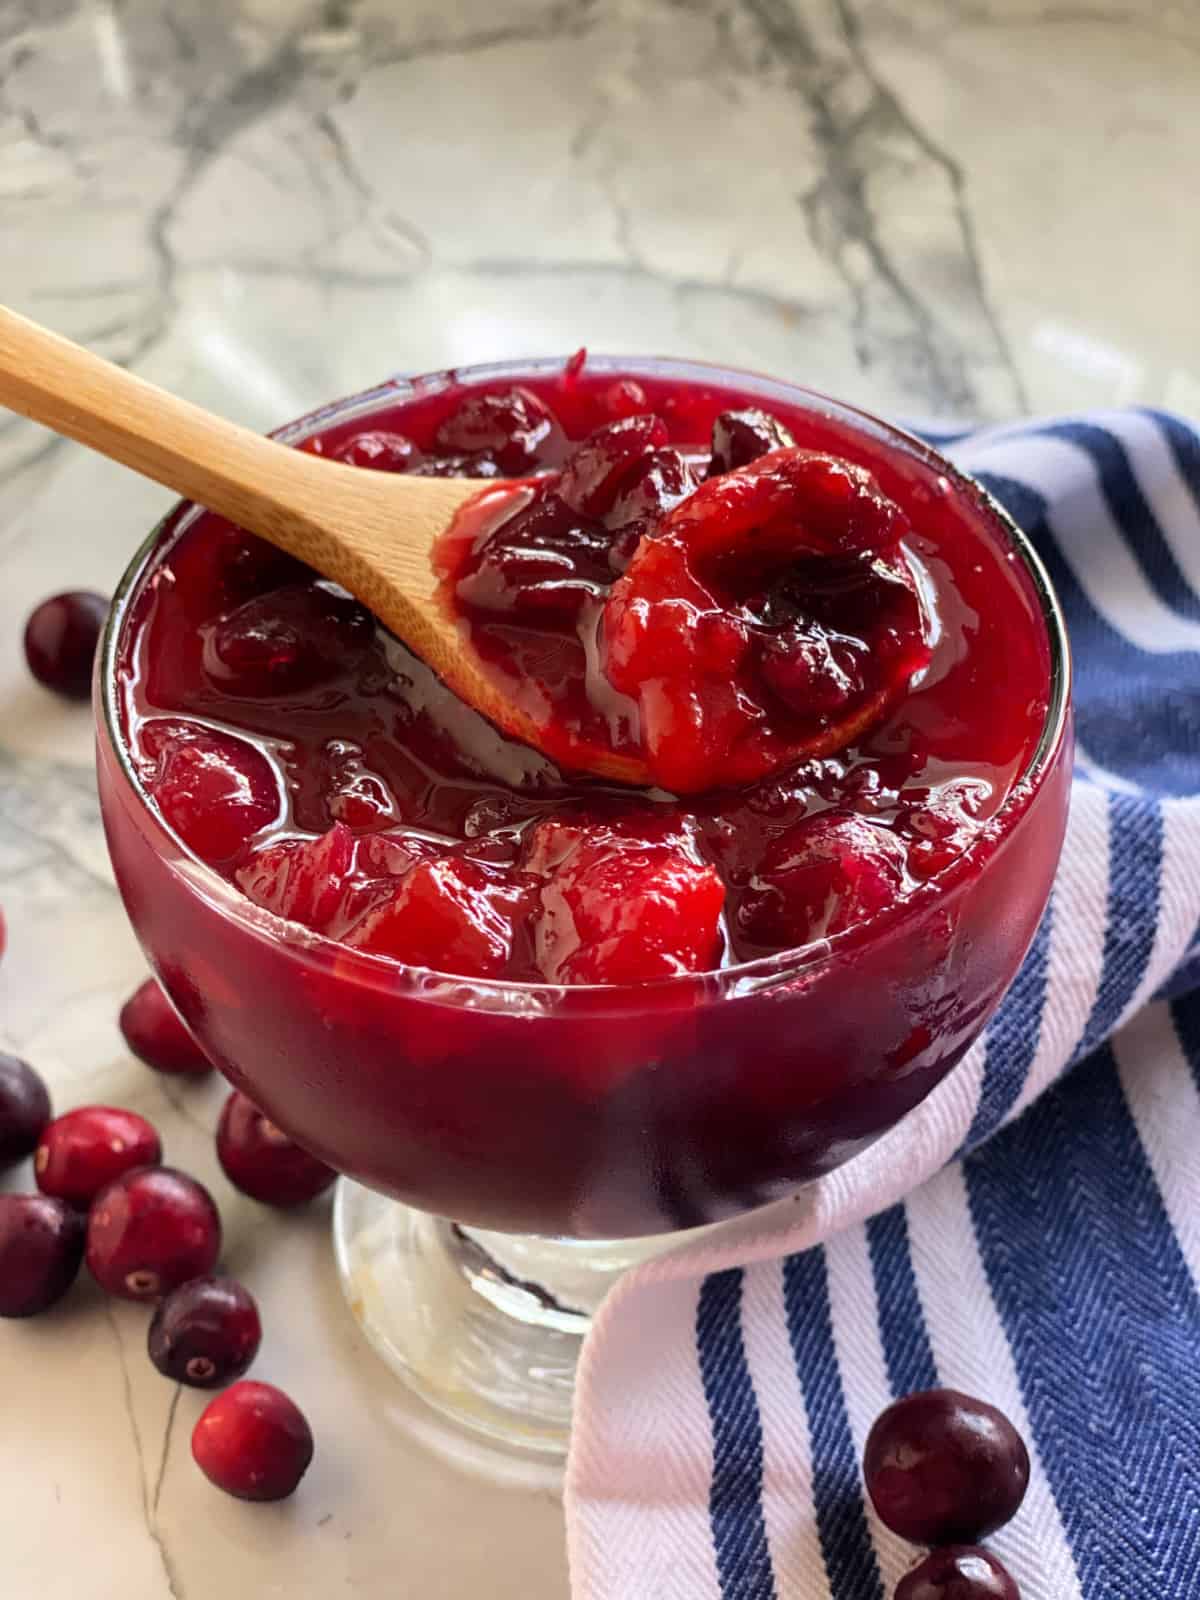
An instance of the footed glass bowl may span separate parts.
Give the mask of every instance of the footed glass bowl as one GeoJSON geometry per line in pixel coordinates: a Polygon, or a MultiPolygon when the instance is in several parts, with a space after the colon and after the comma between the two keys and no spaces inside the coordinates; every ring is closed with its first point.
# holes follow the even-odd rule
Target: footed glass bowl
{"type": "MultiPolygon", "coordinates": [[[[588,368],[706,391],[792,419],[819,415],[823,430],[909,487],[937,486],[937,514],[968,519],[978,538],[1015,565],[1028,592],[1031,626],[1045,631],[1044,725],[1025,772],[968,849],[911,895],[833,939],[714,972],[625,987],[479,981],[401,965],[320,937],[263,911],[184,847],[147,797],[122,730],[118,676],[131,611],[171,545],[200,513],[180,505],[151,533],[121,580],[97,663],[99,794],[112,861],[131,921],[160,980],[207,1054],[286,1132],[345,1175],[334,1214],[337,1258],[349,1304],[377,1349],[436,1407],[489,1436],[548,1452],[565,1447],[578,1342],[613,1276],[681,1230],[714,1223],[780,1197],[850,1159],[922,1101],[976,1039],[1020,966],[1046,904],[1064,833],[1071,764],[1069,657],[1062,617],[1043,568],[1023,535],[987,496],[924,444],[882,422],[788,384],[681,362],[591,359],[588,368]]],[[[292,443],[352,420],[367,425],[448,377],[396,381],[328,408],[281,432],[292,443]]],[[[561,365],[531,362],[457,371],[455,384],[517,380],[561,365]]]]}

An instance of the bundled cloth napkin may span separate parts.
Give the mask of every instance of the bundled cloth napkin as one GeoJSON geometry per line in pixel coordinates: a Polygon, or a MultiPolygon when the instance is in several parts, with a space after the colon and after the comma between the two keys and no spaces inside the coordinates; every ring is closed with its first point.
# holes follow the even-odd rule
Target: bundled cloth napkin
{"type": "Polygon", "coordinates": [[[1171,414],[1132,409],[934,438],[1005,505],[1038,545],[1064,605],[1075,653],[1079,754],[1066,847],[1049,910],[1015,984],[980,1043],[917,1111],[866,1154],[789,1202],[750,1215],[626,1276],[604,1306],[584,1351],[568,1477],[569,1540],[575,1600],[885,1600],[917,1554],[880,1524],[864,1495],[859,1464],[871,1421],[894,1397],[934,1384],[960,1388],[1000,1405],[1027,1439],[1033,1463],[1029,1493],[1015,1520],[989,1541],[1030,1600],[1189,1600],[1200,1598],[1200,481],[1200,431],[1171,414]]]}

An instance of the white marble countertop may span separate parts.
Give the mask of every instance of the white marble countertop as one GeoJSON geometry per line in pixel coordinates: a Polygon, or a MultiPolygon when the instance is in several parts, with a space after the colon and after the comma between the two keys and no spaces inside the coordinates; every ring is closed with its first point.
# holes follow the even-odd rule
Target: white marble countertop
{"type": "MultiPolygon", "coordinates": [[[[397,370],[576,348],[696,355],[770,370],[900,415],[1005,417],[1025,410],[1154,401],[1200,412],[1200,326],[1194,297],[1200,214],[1190,200],[1200,119],[1200,7],[1140,0],[1094,5],[1015,0],[5,0],[0,9],[0,298],[188,395],[264,428],[397,370]]],[[[11,943],[0,969],[0,1047],[27,1055],[50,1077],[59,1106],[100,1098],[145,1109],[161,1126],[170,1158],[211,1181],[228,1223],[227,1264],[260,1295],[268,1333],[257,1371],[293,1391],[315,1424],[317,1461],[293,1502],[267,1509],[229,1502],[199,1479],[186,1444],[201,1398],[174,1392],[144,1360],[144,1311],[106,1304],[86,1285],[43,1320],[0,1324],[0,1592],[17,1600],[212,1600],[248,1596],[561,1600],[567,1582],[554,1477],[459,1454],[373,1360],[339,1301],[324,1209],[284,1222],[234,1195],[215,1170],[210,1132],[220,1087],[181,1088],[130,1061],[116,1031],[117,1006],[144,971],[109,878],[92,783],[89,714],[60,707],[25,678],[18,639],[29,606],[57,587],[110,587],[167,496],[6,416],[0,428],[0,891],[11,943]]]]}

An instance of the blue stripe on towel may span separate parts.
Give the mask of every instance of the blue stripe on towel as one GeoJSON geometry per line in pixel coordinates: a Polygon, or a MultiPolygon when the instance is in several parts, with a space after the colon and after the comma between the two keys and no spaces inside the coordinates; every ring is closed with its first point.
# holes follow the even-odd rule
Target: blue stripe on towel
{"type": "Polygon", "coordinates": [[[742,1271],[738,1268],[708,1276],[701,1285],[696,1318],[696,1333],[700,1370],[713,1436],[713,1472],[710,1493],[710,1519],[722,1600],[773,1600],[775,1590],[761,1501],[763,1450],[760,1417],[747,1362],[741,1328],[742,1271]]]}

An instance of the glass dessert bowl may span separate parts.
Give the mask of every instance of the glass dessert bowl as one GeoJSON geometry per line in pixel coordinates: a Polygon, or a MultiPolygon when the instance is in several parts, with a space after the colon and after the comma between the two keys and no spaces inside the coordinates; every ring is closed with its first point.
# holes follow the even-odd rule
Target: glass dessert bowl
{"type": "Polygon", "coordinates": [[[439,552],[447,596],[513,695],[529,696],[555,731],[603,728],[614,744],[656,726],[664,769],[692,777],[688,796],[578,780],[492,729],[343,593],[207,512],[181,505],[153,531],[119,586],[98,664],[99,783],[110,854],[131,921],[163,985],[209,1056],[289,1134],[344,1174],[334,1216],[338,1263],[349,1304],[375,1346],[433,1405],[482,1433],[548,1452],[564,1448],[579,1338],[614,1275],[676,1234],[775,1200],[853,1157],[921,1101],[974,1042],[1018,969],[1044,911],[1064,832],[1071,763],[1069,659],[1062,619],[1044,571],[1023,535],[982,491],[914,437],[793,385],[684,362],[592,358],[483,367],[394,382],[305,418],[279,437],[369,468],[530,479],[518,514],[439,552]],[[641,631],[625,658],[627,692],[615,692],[596,667],[608,601],[638,579],[648,540],[705,480],[708,495],[792,440],[814,453],[824,516],[842,528],[865,505],[871,536],[723,580],[739,623],[714,654],[703,616],[687,636],[699,743],[645,690],[683,649],[673,621],[641,631]],[[762,700],[811,751],[802,761],[755,776],[762,700]],[[705,788],[731,762],[741,783],[705,788]]]}

